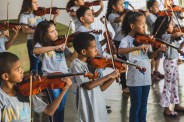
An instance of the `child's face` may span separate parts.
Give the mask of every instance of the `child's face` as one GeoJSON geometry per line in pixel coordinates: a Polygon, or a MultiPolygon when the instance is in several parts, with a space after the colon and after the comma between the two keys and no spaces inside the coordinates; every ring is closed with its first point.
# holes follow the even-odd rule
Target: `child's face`
{"type": "Polygon", "coordinates": [[[123,1],[122,0],[118,0],[116,5],[114,6],[113,4],[113,7],[114,11],[118,12],[122,12],[124,9],[123,1]]]}
{"type": "Polygon", "coordinates": [[[159,12],[159,7],[158,2],[155,2],[151,8],[150,8],[153,14],[154,13],[155,14],[159,12]]]}
{"type": "Polygon", "coordinates": [[[84,17],[82,18],[82,22],[85,23],[90,24],[94,22],[94,16],[91,10],[87,10],[85,13],[84,17]]]}
{"type": "Polygon", "coordinates": [[[23,78],[23,74],[24,72],[22,68],[21,69],[20,61],[16,61],[13,65],[12,63],[11,69],[9,74],[8,72],[8,79],[9,77],[8,81],[10,81],[12,83],[20,83],[21,82],[23,78]]]}
{"type": "Polygon", "coordinates": [[[98,50],[97,52],[96,41],[95,40],[93,41],[91,41],[89,46],[86,50],[85,48],[85,54],[83,54],[90,58],[94,58],[97,54],[98,50]]]}
{"type": "Polygon", "coordinates": [[[76,0],[76,5],[81,6],[83,6],[85,4],[84,1],[85,0],[76,0]]]}
{"type": "Polygon", "coordinates": [[[172,33],[174,28],[174,23],[171,19],[169,26],[167,30],[167,32],[172,33]]]}
{"type": "Polygon", "coordinates": [[[36,10],[34,11],[38,10],[38,5],[37,0],[32,0],[32,10],[36,10]]]}
{"type": "Polygon", "coordinates": [[[131,29],[135,31],[134,32],[141,34],[144,34],[145,32],[145,28],[146,20],[144,16],[139,16],[137,19],[136,23],[132,25],[135,26],[131,29]]]}
{"type": "Polygon", "coordinates": [[[53,25],[49,25],[51,26],[48,28],[47,38],[52,41],[56,41],[58,38],[58,33],[56,29],[55,25],[51,24],[53,25]]]}

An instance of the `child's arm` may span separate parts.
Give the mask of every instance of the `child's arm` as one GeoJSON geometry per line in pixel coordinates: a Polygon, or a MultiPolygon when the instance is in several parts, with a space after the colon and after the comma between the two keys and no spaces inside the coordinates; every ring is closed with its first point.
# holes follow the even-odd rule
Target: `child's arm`
{"type": "Polygon", "coordinates": [[[94,81],[90,81],[82,84],[82,88],[83,87],[88,90],[92,90],[94,88],[98,86],[100,86],[104,83],[106,82],[108,83],[104,84],[104,87],[103,85],[101,89],[104,90],[109,87],[107,86],[110,86],[110,83],[111,85],[115,78],[117,78],[119,75],[119,71],[115,70],[117,71],[114,71],[108,75],[105,76],[101,78],[99,78],[94,81]]]}
{"type": "MultiPolygon", "coordinates": [[[[111,78],[111,79],[105,82],[100,86],[101,90],[101,91],[105,91],[115,80],[116,76],[115,78],[111,78]]],[[[114,75],[119,74],[119,71],[117,69],[114,73],[114,75]]]]}
{"type": "Polygon", "coordinates": [[[76,11],[71,11],[69,15],[72,17],[76,17],[76,11]]]}
{"type": "Polygon", "coordinates": [[[22,31],[26,34],[33,34],[34,33],[34,29],[32,29],[26,25],[22,25],[22,31]]]}
{"type": "Polygon", "coordinates": [[[154,51],[150,54],[148,54],[149,58],[152,59],[156,57],[160,52],[165,52],[167,50],[167,46],[164,44],[162,44],[160,48],[159,48],[155,51],[154,51]]]}
{"type": "Polygon", "coordinates": [[[178,32],[171,34],[171,38],[176,38],[180,36],[184,36],[184,33],[182,32],[178,32]]]}
{"type": "Polygon", "coordinates": [[[101,0],[100,3],[101,8],[96,12],[94,12],[94,17],[98,17],[103,10],[104,6],[103,1],[101,0]]]}
{"type": "Polygon", "coordinates": [[[63,88],[61,93],[59,94],[58,98],[57,98],[49,105],[45,108],[44,113],[47,115],[52,116],[54,114],[60,103],[63,98],[64,95],[69,88],[71,86],[72,82],[70,78],[66,77],[65,79],[64,77],[64,81],[66,84],[64,88],[63,88]]]}
{"type": "Polygon", "coordinates": [[[117,23],[122,22],[125,14],[124,14],[120,16],[115,18],[114,21],[114,23],[117,23]]]}
{"type": "Polygon", "coordinates": [[[13,37],[5,43],[5,46],[6,50],[9,48],[17,37],[19,33],[19,31],[21,27],[22,26],[15,26],[17,27],[13,28],[13,30],[15,33],[13,37]]]}
{"type": "Polygon", "coordinates": [[[63,51],[65,47],[65,46],[63,43],[62,45],[54,46],[40,47],[36,47],[33,49],[33,53],[37,55],[40,54],[46,53],[52,51],[63,51]]]}
{"type": "Polygon", "coordinates": [[[122,55],[132,52],[136,50],[143,50],[143,51],[147,50],[148,46],[148,45],[143,44],[140,46],[133,47],[127,48],[118,48],[118,54],[122,55]]]}
{"type": "Polygon", "coordinates": [[[55,24],[56,21],[56,19],[60,14],[60,10],[58,10],[60,9],[56,10],[57,14],[54,14],[53,20],[55,24]]]}

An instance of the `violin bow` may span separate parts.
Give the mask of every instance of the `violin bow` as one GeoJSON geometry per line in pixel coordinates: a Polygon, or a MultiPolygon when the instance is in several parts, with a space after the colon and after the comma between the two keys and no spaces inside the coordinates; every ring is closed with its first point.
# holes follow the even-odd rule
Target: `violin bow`
{"type": "Polygon", "coordinates": [[[49,1],[51,2],[50,5],[50,19],[51,21],[52,10],[53,0],[49,1]]]}
{"type": "Polygon", "coordinates": [[[7,28],[9,31],[9,1],[7,4],[7,28]]]}
{"type": "Polygon", "coordinates": [[[30,122],[33,122],[32,115],[32,80],[33,82],[32,77],[32,71],[30,74],[30,122]]]}
{"type": "MultiPolygon", "coordinates": [[[[106,17],[104,16],[105,21],[104,22],[106,30],[105,35],[106,33],[107,41],[107,45],[109,49],[111,57],[113,68],[115,70],[114,55],[113,57],[111,46],[110,48],[110,41],[108,36],[108,32],[107,21],[106,17]]],[[[116,78],[116,81],[120,83],[118,78],[116,78]]],[[[112,46],[113,46],[113,45],[112,44],[112,46]]]]}
{"type": "Polygon", "coordinates": [[[67,35],[65,37],[65,43],[64,43],[66,46],[68,38],[71,27],[72,20],[70,20],[69,26],[67,31],[67,35]]]}

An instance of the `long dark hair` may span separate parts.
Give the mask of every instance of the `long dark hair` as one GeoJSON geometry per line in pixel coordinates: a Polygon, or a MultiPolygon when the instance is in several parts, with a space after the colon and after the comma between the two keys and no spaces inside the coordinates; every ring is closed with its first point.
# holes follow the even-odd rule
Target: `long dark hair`
{"type": "Polygon", "coordinates": [[[131,30],[130,24],[135,24],[135,22],[136,22],[138,17],[143,16],[144,16],[142,13],[138,12],[128,11],[125,16],[122,22],[122,32],[124,35],[128,35],[131,30]]]}
{"type": "Polygon", "coordinates": [[[52,25],[55,25],[53,21],[52,20],[50,21],[45,20],[41,22],[40,22],[37,26],[35,30],[33,39],[34,43],[33,45],[36,45],[34,44],[38,43],[43,46],[52,46],[53,44],[53,42],[48,39],[47,38],[46,36],[48,32],[48,28],[52,25]]]}
{"type": "Polygon", "coordinates": [[[161,38],[162,35],[166,33],[167,30],[172,19],[171,17],[167,16],[159,16],[156,20],[154,24],[153,32],[153,36],[154,35],[156,36],[154,37],[161,38]],[[159,26],[160,28],[158,31],[159,26]],[[162,25],[160,24],[163,23],[162,25]]]}
{"type": "Polygon", "coordinates": [[[30,14],[32,10],[32,0],[23,0],[22,6],[20,12],[18,16],[18,20],[20,20],[20,15],[23,13],[30,14]]]}
{"type": "Polygon", "coordinates": [[[75,1],[77,0],[69,0],[66,6],[66,9],[68,13],[70,9],[70,8],[74,6],[75,6],[75,1]]]}
{"type": "Polygon", "coordinates": [[[106,15],[107,20],[109,16],[113,11],[113,6],[112,8],[113,5],[116,6],[118,1],[120,0],[109,0],[108,3],[108,5],[106,15]]]}

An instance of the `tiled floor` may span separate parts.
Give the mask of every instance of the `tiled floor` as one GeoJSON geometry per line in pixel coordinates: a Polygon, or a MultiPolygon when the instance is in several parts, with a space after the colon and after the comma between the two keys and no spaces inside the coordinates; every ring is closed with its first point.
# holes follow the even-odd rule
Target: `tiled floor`
{"type": "MultiPolygon", "coordinates": [[[[123,94],[122,95],[121,87],[118,83],[114,82],[104,93],[104,96],[108,105],[110,105],[112,109],[112,113],[110,114],[109,115],[110,122],[128,122],[129,117],[130,99],[129,95],[123,94]]],[[[184,122],[184,113],[179,113],[179,115],[177,118],[173,118],[165,117],[163,114],[163,108],[159,105],[159,101],[160,93],[163,87],[164,81],[162,80],[158,82],[154,82],[153,86],[152,86],[150,91],[148,103],[147,122],[184,122]]],[[[78,117],[77,111],[75,105],[75,97],[71,90],[69,90],[66,107],[65,114],[65,122],[79,122],[78,117]]],[[[179,92],[182,106],[183,104],[184,106],[184,91],[183,87],[184,83],[184,64],[180,64],[179,67],[180,78],[179,85],[179,92]]],[[[37,114],[34,118],[35,122],[48,122],[48,118],[44,116],[39,117],[37,114]]],[[[108,69],[104,71],[104,74],[106,74],[111,71],[113,71],[110,69],[108,69]]],[[[161,66],[160,68],[163,73],[163,70],[161,66]]]]}

